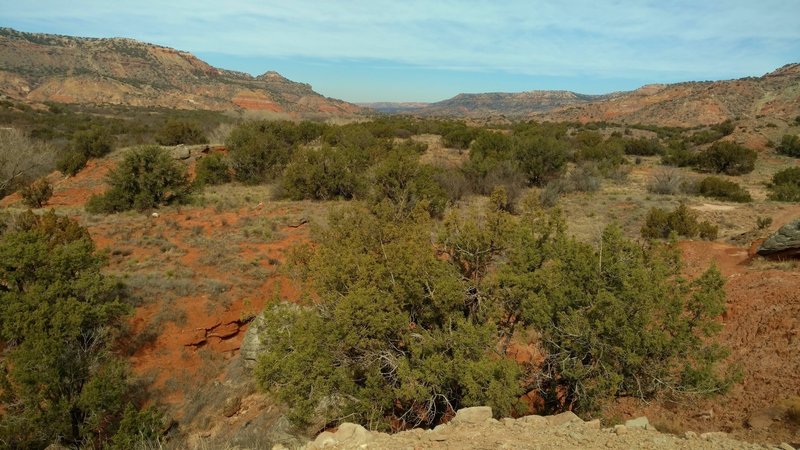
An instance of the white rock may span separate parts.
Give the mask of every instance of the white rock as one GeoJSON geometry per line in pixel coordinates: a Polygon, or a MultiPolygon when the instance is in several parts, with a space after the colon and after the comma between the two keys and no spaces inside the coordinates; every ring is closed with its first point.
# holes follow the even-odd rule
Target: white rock
{"type": "Polygon", "coordinates": [[[643,429],[648,429],[649,421],[647,417],[644,416],[628,420],[625,422],[625,426],[632,429],[636,428],[643,429]]]}
{"type": "Polygon", "coordinates": [[[450,423],[457,424],[478,424],[486,421],[487,419],[492,418],[492,411],[491,407],[485,406],[479,406],[477,407],[463,408],[457,411],[456,415],[450,423]]]}
{"type": "Polygon", "coordinates": [[[584,422],[580,418],[571,411],[567,411],[556,415],[546,417],[547,423],[551,426],[560,426],[565,425],[571,423],[575,423],[584,422]]]}

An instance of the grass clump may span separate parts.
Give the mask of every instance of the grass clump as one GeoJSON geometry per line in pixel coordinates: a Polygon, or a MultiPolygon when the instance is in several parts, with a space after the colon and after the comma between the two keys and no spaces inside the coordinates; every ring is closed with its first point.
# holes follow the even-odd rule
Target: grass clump
{"type": "Polygon", "coordinates": [[[689,184],[684,176],[676,170],[672,169],[664,169],[655,173],[647,187],[648,191],[655,194],[666,195],[677,195],[681,193],[685,193],[688,190],[689,184]]]}

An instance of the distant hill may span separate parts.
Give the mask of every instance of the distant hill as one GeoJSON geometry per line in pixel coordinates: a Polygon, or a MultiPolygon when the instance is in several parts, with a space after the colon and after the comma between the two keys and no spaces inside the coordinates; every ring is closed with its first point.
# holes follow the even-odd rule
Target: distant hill
{"type": "Polygon", "coordinates": [[[350,103],[325,97],[313,91],[310,85],[289,80],[275,72],[267,72],[257,77],[242,73],[215,68],[189,53],[162,46],[121,38],[99,39],[21,32],[7,28],[0,28],[0,94],[29,103],[55,102],[87,104],[110,104],[188,109],[226,110],[231,109],[262,110],[299,114],[310,113],[348,114],[360,112],[361,108],[350,103]]]}
{"type": "Polygon", "coordinates": [[[649,85],[611,98],[579,105],[572,105],[534,115],[551,120],[607,121],[654,124],[665,126],[687,126],[706,125],[731,120],[767,117],[791,121],[800,114],[800,64],[788,64],[761,77],[752,77],[723,81],[712,81],[649,85]]]}
{"type": "Polygon", "coordinates": [[[421,108],[427,107],[431,103],[415,102],[376,102],[372,103],[358,103],[359,106],[373,110],[381,113],[392,114],[400,114],[412,112],[421,108]]]}
{"type": "Polygon", "coordinates": [[[480,118],[505,117],[509,118],[583,122],[606,121],[689,127],[713,124],[728,120],[774,118],[792,122],[800,113],[800,64],[789,64],[763,76],[723,81],[710,81],[647,85],[633,91],[619,92],[603,95],[588,95],[567,91],[538,90],[516,93],[495,93],[461,94],[443,101],[416,106],[412,103],[375,103],[361,105],[380,112],[445,117],[480,118]]]}
{"type": "Polygon", "coordinates": [[[560,107],[585,104],[614,98],[622,94],[617,93],[605,95],[588,95],[567,91],[534,90],[520,93],[495,93],[461,94],[449,99],[406,112],[427,116],[482,117],[499,116],[520,117],[553,110],[560,107]]]}

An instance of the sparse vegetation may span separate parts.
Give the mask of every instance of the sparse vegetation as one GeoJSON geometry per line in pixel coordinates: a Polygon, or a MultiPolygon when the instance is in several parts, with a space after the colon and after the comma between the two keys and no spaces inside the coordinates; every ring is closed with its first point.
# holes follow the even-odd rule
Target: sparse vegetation
{"type": "Polygon", "coordinates": [[[0,129],[0,198],[4,197],[29,183],[33,180],[46,174],[54,168],[55,152],[52,146],[38,140],[29,137],[19,130],[15,129],[0,129]]]}
{"type": "Polygon", "coordinates": [[[667,195],[675,195],[687,192],[688,182],[685,177],[676,170],[672,169],[663,169],[654,173],[652,180],[647,187],[648,191],[656,194],[667,195]]]}
{"type": "Polygon", "coordinates": [[[769,228],[773,221],[772,217],[758,217],[756,222],[757,228],[757,229],[761,230],[769,228]]]}

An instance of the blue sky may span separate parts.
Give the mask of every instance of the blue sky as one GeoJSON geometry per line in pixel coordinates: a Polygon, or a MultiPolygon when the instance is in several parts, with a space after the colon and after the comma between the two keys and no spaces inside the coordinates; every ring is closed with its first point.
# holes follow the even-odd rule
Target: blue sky
{"type": "Polygon", "coordinates": [[[294,80],[309,83],[321,94],[350,101],[438,101],[462,92],[513,92],[538,89],[564,89],[590,94],[632,89],[650,83],[724,79],[761,75],[789,62],[800,62],[800,0],[622,0],[498,1],[458,0],[283,0],[277,1],[125,0],[0,0],[0,25],[27,31],[98,37],[127,37],[190,51],[215,66],[257,74],[273,69],[294,80]]]}

